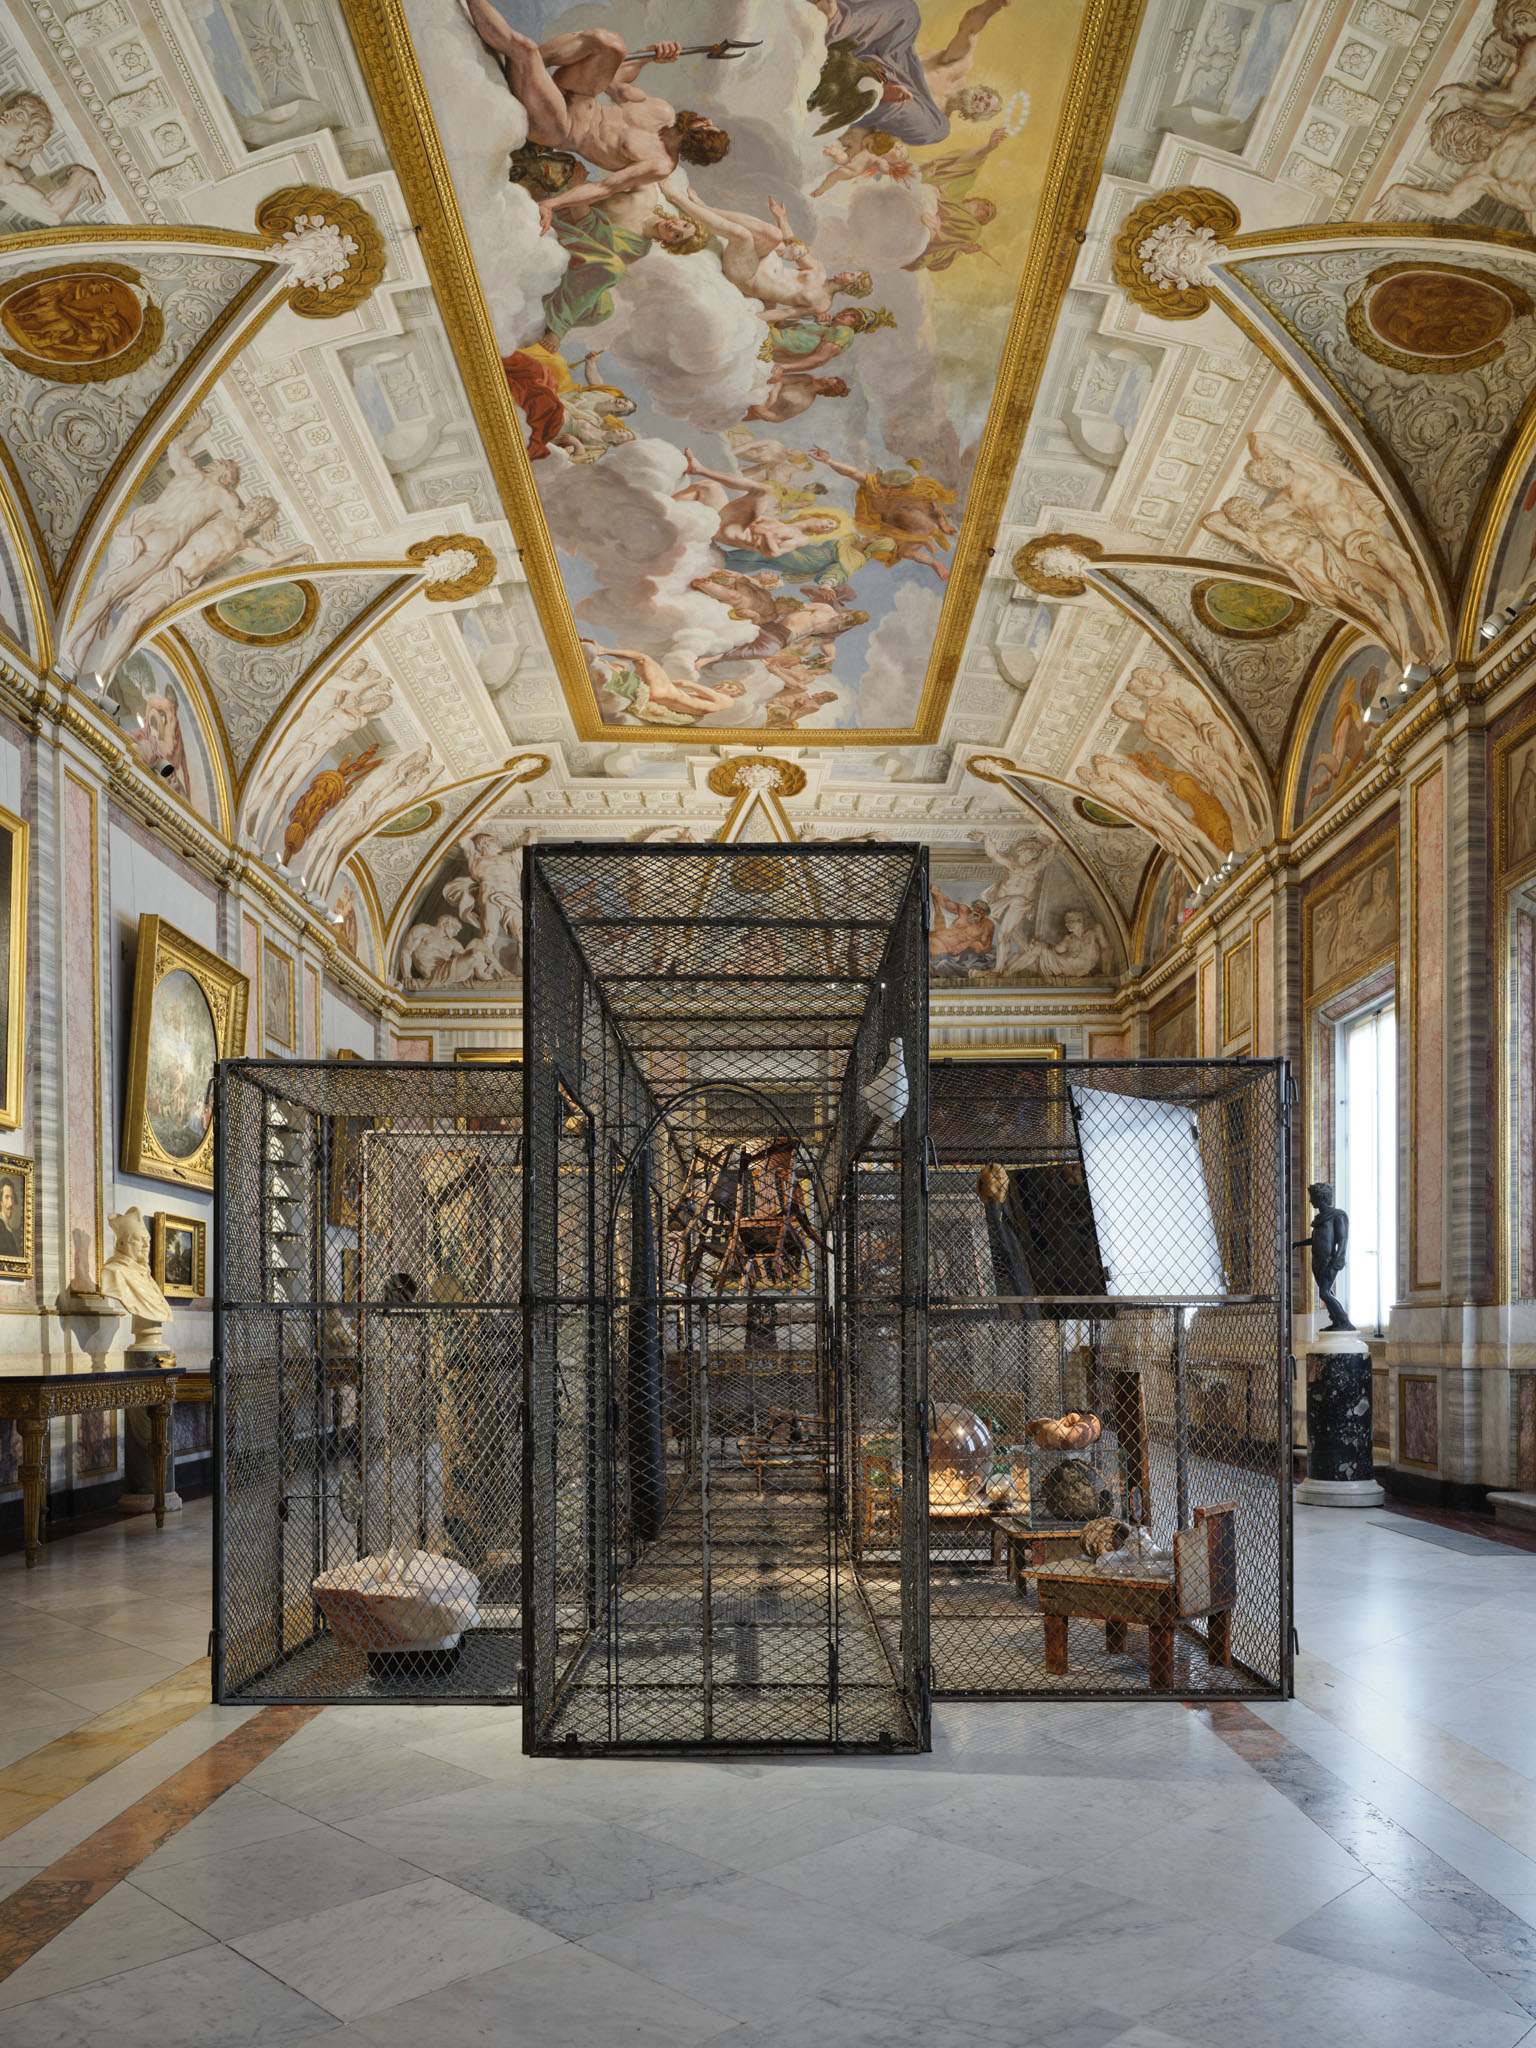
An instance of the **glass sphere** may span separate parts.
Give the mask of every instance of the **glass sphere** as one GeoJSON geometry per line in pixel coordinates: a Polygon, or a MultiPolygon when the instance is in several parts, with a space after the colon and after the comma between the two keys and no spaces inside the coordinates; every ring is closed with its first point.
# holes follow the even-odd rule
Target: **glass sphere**
{"type": "Polygon", "coordinates": [[[943,1406],[936,1411],[930,1431],[929,1493],[931,1506],[955,1506],[978,1496],[992,1470],[993,1450],[991,1431],[977,1414],[960,1408],[943,1406]]]}

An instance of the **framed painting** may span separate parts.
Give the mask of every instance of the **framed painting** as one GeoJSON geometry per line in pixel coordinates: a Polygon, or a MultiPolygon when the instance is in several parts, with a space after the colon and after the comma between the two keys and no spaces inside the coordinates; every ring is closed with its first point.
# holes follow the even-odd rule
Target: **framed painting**
{"type": "Polygon", "coordinates": [[[235,1056],[244,1049],[249,983],[245,973],[150,913],[140,917],[122,1147],[122,1172],[187,1186],[212,1189],[215,1070],[219,1059],[235,1056]]]}
{"type": "Polygon", "coordinates": [[[1395,833],[1350,859],[1329,882],[1306,898],[1303,907],[1303,981],[1307,1000],[1315,1003],[1347,987],[1396,953],[1398,929],[1397,841],[1395,833]]]}
{"type": "Polygon", "coordinates": [[[0,1153],[0,1280],[30,1280],[34,1274],[34,1164],[32,1159],[0,1153]]]}
{"type": "Polygon", "coordinates": [[[294,1047],[294,962],[291,956],[264,939],[261,952],[262,972],[261,994],[263,1044],[275,1044],[291,1052],[294,1047]]]}
{"type": "Polygon", "coordinates": [[[6,1005],[3,1027],[0,1031],[0,1055],[4,1061],[4,1073],[0,1080],[0,1128],[16,1129],[21,1121],[22,1074],[26,989],[27,889],[29,864],[29,826],[9,812],[0,808],[0,943],[4,948],[4,959],[0,963],[0,989],[6,1005]]]}
{"type": "Polygon", "coordinates": [[[1536,719],[1527,719],[1496,743],[1494,777],[1495,815],[1495,867],[1504,876],[1520,874],[1536,860],[1536,719]]]}
{"type": "Polygon", "coordinates": [[[1064,1058],[1064,1045],[1059,1042],[1038,1044],[997,1046],[930,1046],[930,1062],[941,1061],[1057,1060],[1064,1058]]]}
{"type": "Polygon", "coordinates": [[[156,1212],[151,1219],[151,1265],[153,1276],[168,1299],[198,1299],[206,1295],[206,1225],[205,1221],[165,1212],[156,1212]]]}

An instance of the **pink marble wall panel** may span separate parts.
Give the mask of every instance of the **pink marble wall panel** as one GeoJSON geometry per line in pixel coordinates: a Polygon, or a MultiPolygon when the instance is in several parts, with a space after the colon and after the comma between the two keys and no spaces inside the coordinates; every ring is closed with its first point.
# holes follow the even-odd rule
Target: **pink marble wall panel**
{"type": "Polygon", "coordinates": [[[1254,1052],[1257,1057],[1271,1057],[1274,1052],[1274,1002],[1273,921],[1270,913],[1266,912],[1255,921],[1253,929],[1254,989],[1254,1052]]]}
{"type": "Polygon", "coordinates": [[[432,1057],[432,1040],[430,1036],[418,1037],[403,1037],[395,1034],[392,1040],[393,1058],[398,1061],[430,1061],[432,1057]]]}
{"type": "Polygon", "coordinates": [[[250,982],[247,1006],[247,1020],[246,1055],[252,1057],[259,1057],[262,1012],[261,993],[260,931],[256,922],[248,917],[242,917],[241,938],[241,967],[250,982]]]}
{"type": "Polygon", "coordinates": [[[1214,961],[1208,961],[1200,967],[1200,1004],[1199,1019],[1200,1029],[1199,1052],[1204,1057],[1216,1056],[1220,1049],[1218,1035],[1216,967],[1214,961]]]}
{"type": "Polygon", "coordinates": [[[320,981],[316,970],[306,964],[304,971],[304,989],[302,1039],[304,1053],[308,1057],[318,1057],[320,1050],[320,981]]]}
{"type": "Polygon", "coordinates": [[[81,1291],[94,1291],[103,1251],[100,1241],[101,1101],[99,1058],[96,807],[93,793],[70,776],[65,776],[62,819],[63,874],[73,878],[63,897],[63,1001],[65,1025],[65,1082],[64,1099],[68,1245],[66,1261],[72,1284],[81,1291]]]}
{"type": "Polygon", "coordinates": [[[1514,1111],[1515,1172],[1518,1176],[1517,1294],[1522,1300],[1536,1296],[1536,1104],[1533,1100],[1533,1086],[1536,1082],[1536,920],[1522,912],[1514,919],[1514,940],[1516,951],[1516,1025],[1518,1053],[1513,1065],[1513,1080],[1517,1093],[1514,1111]]]}
{"type": "Polygon", "coordinates": [[[1438,767],[1414,786],[1412,817],[1413,854],[1412,1071],[1412,1185],[1410,1223],[1410,1285],[1415,1288],[1438,1287],[1442,1276],[1442,1177],[1444,1130],[1444,1001],[1445,969],[1444,774],[1438,767]]]}
{"type": "Polygon", "coordinates": [[[1089,1033],[1088,1048],[1090,1058],[1111,1060],[1131,1057],[1131,1033],[1127,1031],[1116,1032],[1097,1031],[1089,1033]]]}

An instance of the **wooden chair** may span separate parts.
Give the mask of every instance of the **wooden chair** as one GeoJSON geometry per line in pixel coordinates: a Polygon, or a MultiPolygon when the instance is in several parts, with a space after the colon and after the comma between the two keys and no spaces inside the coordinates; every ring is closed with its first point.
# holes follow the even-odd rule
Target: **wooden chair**
{"type": "Polygon", "coordinates": [[[1194,1527],[1175,1534],[1173,1562],[1166,1577],[1129,1576],[1104,1567],[1103,1561],[1084,1560],[1082,1570],[1059,1558],[1023,1571],[1034,1578],[1044,1622],[1046,1669],[1055,1676],[1068,1672],[1068,1624],[1071,1619],[1103,1620],[1107,1653],[1125,1653],[1131,1623],[1148,1627],[1150,1681],[1154,1690],[1170,1690],[1174,1683],[1174,1637],[1176,1628],[1198,1618],[1207,1618],[1205,1647],[1211,1664],[1231,1668],[1231,1613],[1237,1594],[1235,1526],[1235,1501],[1194,1509],[1194,1527]]]}

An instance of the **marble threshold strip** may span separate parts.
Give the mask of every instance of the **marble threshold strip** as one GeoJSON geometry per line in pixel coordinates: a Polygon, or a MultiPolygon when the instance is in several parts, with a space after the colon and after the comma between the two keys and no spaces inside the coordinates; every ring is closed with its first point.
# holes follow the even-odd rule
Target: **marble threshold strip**
{"type": "Polygon", "coordinates": [[[144,1861],[324,1709],[319,1706],[266,1707],[11,1894],[0,1907],[0,1982],[13,1973],[133,1872],[144,1861]]]}
{"type": "Polygon", "coordinates": [[[1215,1734],[1516,2004],[1536,2017],[1536,1937],[1527,1923],[1242,1704],[1215,1704],[1192,1709],[1215,1734]]]}
{"type": "Polygon", "coordinates": [[[209,1706],[212,1667],[206,1657],[159,1681],[115,1707],[0,1770],[0,1841],[12,1834],[209,1706]]]}

